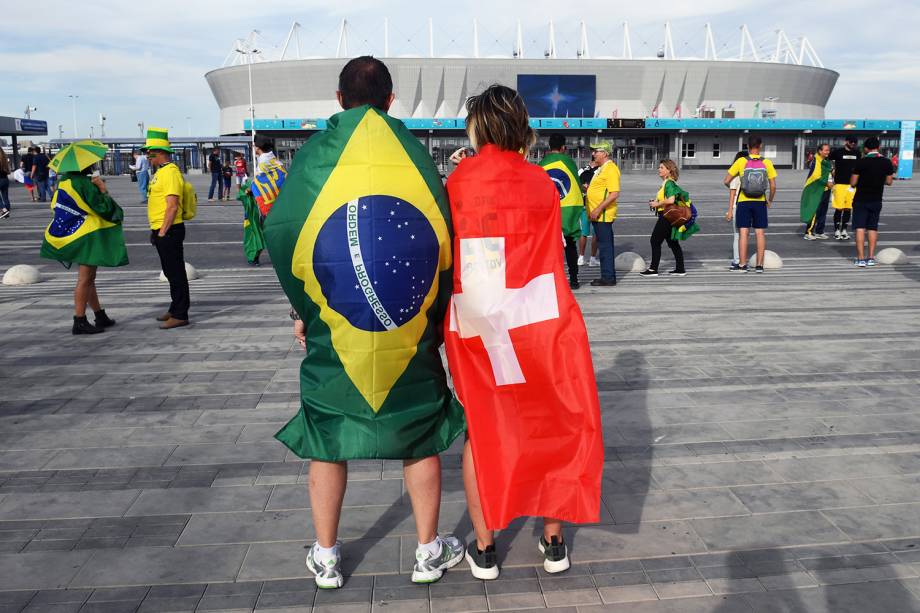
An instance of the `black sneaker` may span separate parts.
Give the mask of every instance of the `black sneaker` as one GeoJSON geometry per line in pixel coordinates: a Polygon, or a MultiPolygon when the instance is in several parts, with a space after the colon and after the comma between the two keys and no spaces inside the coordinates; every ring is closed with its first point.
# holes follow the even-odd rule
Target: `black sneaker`
{"type": "Polygon", "coordinates": [[[547,543],[542,535],[538,543],[538,548],[544,555],[544,568],[547,573],[560,573],[570,568],[570,564],[565,543],[555,536],[551,537],[551,542],[547,543]]]}
{"type": "Polygon", "coordinates": [[[676,269],[669,272],[669,276],[675,276],[682,277],[687,275],[685,274],[687,274],[685,270],[678,270],[676,269]]]}
{"type": "Polygon", "coordinates": [[[739,266],[738,270],[746,273],[750,270],[748,265],[747,264],[739,266]]]}
{"type": "Polygon", "coordinates": [[[615,286],[617,283],[615,279],[596,279],[591,281],[590,285],[597,287],[604,287],[615,286]]]}
{"type": "Polygon", "coordinates": [[[570,289],[575,290],[579,289],[582,285],[576,280],[570,280],[569,285],[570,285],[570,289]]]}
{"type": "Polygon", "coordinates": [[[498,565],[496,552],[494,544],[487,546],[484,551],[478,550],[475,538],[468,546],[466,551],[465,558],[469,565],[470,571],[475,578],[483,580],[493,580],[498,578],[500,570],[498,565]]]}
{"type": "Polygon", "coordinates": [[[108,316],[103,308],[102,310],[94,312],[95,318],[95,326],[98,328],[107,328],[115,325],[116,321],[108,317],[108,316]]]}
{"type": "Polygon", "coordinates": [[[732,271],[741,271],[742,269],[741,265],[738,263],[734,262],[730,265],[729,270],[732,271]]]}
{"type": "Polygon", "coordinates": [[[756,266],[755,268],[755,272],[758,273],[764,273],[764,267],[762,266],[756,266]]]}
{"type": "Polygon", "coordinates": [[[658,276],[658,272],[656,270],[650,269],[646,269],[646,270],[639,273],[638,274],[640,277],[645,278],[656,277],[658,276]]]}
{"type": "Polygon", "coordinates": [[[73,320],[72,334],[76,335],[91,334],[97,334],[103,332],[104,328],[95,326],[88,321],[86,317],[80,317],[74,316],[73,320]]]}

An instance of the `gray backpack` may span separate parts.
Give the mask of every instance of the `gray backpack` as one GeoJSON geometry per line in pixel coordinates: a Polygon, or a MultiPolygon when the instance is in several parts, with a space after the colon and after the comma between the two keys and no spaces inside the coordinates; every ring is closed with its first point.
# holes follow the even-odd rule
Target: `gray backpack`
{"type": "Polygon", "coordinates": [[[769,184],[769,180],[767,170],[762,158],[756,158],[746,157],[746,164],[741,176],[741,191],[746,197],[755,199],[764,197],[767,191],[769,184]]]}

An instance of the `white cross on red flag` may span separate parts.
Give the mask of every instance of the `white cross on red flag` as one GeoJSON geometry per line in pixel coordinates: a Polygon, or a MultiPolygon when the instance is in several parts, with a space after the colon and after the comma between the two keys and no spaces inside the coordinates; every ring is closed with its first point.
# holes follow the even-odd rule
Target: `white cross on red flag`
{"type": "Polygon", "coordinates": [[[454,232],[454,292],[445,327],[448,362],[459,400],[464,405],[486,526],[500,530],[518,516],[547,516],[575,523],[599,522],[600,490],[603,456],[598,396],[585,324],[565,277],[560,237],[561,225],[559,193],[543,168],[527,163],[521,154],[486,145],[476,156],[464,160],[447,181],[454,232]]]}

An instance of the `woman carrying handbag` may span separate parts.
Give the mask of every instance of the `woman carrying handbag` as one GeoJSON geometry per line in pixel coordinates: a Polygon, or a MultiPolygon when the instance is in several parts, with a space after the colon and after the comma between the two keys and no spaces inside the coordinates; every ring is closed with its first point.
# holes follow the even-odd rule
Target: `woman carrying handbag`
{"type": "Polygon", "coordinates": [[[669,159],[663,159],[659,164],[658,173],[663,182],[654,200],[649,200],[649,208],[657,214],[657,219],[650,238],[652,258],[648,268],[638,275],[643,278],[659,276],[658,269],[660,263],[662,242],[666,241],[675,258],[675,269],[670,272],[670,276],[686,276],[683,252],[679,241],[695,233],[698,229],[695,223],[695,216],[688,193],[677,184],[679,170],[675,162],[669,159]]]}

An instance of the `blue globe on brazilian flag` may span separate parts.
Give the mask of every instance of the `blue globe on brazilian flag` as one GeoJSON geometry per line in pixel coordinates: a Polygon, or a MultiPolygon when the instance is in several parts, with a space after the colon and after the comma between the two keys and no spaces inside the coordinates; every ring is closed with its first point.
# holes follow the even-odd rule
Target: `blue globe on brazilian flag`
{"type": "Polygon", "coordinates": [[[438,349],[442,341],[442,322],[450,295],[451,235],[448,205],[439,175],[423,145],[399,121],[372,107],[362,105],[331,117],[326,131],[311,138],[295,157],[283,189],[265,221],[266,244],[283,289],[306,325],[307,353],[301,367],[301,409],[276,436],[299,456],[332,461],[361,458],[414,458],[443,452],[465,427],[462,411],[448,388],[438,349]]]}

